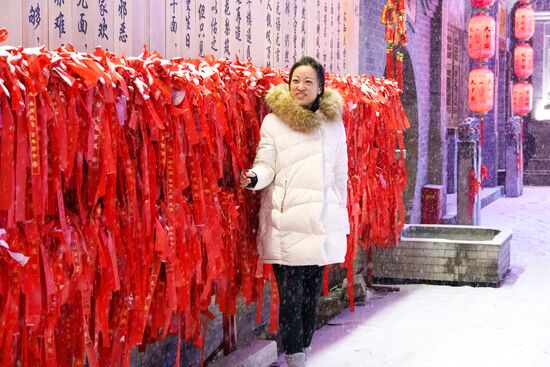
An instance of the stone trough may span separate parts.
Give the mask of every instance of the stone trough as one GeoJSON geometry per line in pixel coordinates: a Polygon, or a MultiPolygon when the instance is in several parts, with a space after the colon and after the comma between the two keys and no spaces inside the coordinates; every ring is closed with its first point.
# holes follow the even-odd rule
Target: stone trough
{"type": "Polygon", "coordinates": [[[388,249],[380,248],[375,248],[373,252],[373,274],[375,282],[384,283],[425,283],[486,286],[498,287],[509,269],[510,263],[510,251],[512,232],[506,229],[485,228],[476,226],[438,225],[407,225],[401,233],[398,247],[388,249]]]}

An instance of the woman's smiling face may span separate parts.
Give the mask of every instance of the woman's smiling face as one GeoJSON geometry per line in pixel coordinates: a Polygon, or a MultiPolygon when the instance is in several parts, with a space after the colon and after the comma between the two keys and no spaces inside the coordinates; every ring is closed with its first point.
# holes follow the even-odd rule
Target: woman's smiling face
{"type": "Polygon", "coordinates": [[[299,105],[308,107],[311,106],[317,97],[321,90],[315,69],[307,64],[296,68],[293,73],[290,82],[290,91],[293,98],[299,105]]]}

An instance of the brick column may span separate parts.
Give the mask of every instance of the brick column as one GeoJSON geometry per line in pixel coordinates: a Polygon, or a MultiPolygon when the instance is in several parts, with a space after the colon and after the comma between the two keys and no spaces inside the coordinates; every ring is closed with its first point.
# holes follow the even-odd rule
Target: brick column
{"type": "Polygon", "coordinates": [[[458,142],[457,134],[457,128],[447,128],[447,138],[448,156],[447,168],[448,172],[447,177],[447,193],[452,194],[457,192],[457,140],[458,142]]]}
{"type": "Polygon", "coordinates": [[[521,135],[522,125],[521,117],[517,116],[513,116],[505,126],[506,137],[505,150],[505,165],[506,169],[505,192],[507,197],[520,197],[523,193],[523,147],[521,135]]]}
{"type": "Polygon", "coordinates": [[[493,187],[497,186],[498,180],[498,121],[500,104],[498,83],[501,80],[500,75],[498,44],[500,36],[500,28],[499,15],[501,7],[498,0],[490,9],[488,14],[495,18],[496,24],[496,34],[497,50],[494,57],[488,59],[488,68],[493,71],[495,83],[494,94],[494,108],[486,114],[484,125],[484,144],[481,148],[483,165],[487,167],[490,176],[483,182],[485,187],[493,187]]]}
{"type": "Polygon", "coordinates": [[[457,204],[457,224],[468,225],[480,225],[481,201],[478,193],[475,198],[471,213],[470,212],[470,173],[473,168],[476,177],[480,178],[480,158],[479,133],[476,125],[480,122],[473,118],[468,118],[461,123],[458,130],[459,139],[458,146],[458,161],[457,204]]]}
{"type": "MultiPolygon", "coordinates": [[[[436,14],[432,22],[432,34],[436,34],[441,36],[432,38],[430,91],[431,109],[428,154],[428,182],[431,184],[442,185],[445,193],[447,192],[447,119],[446,113],[447,107],[447,92],[446,88],[447,82],[447,37],[448,15],[449,0],[441,0],[439,7],[441,8],[436,14]]],[[[446,216],[446,195],[443,195],[443,216],[446,216]]]]}

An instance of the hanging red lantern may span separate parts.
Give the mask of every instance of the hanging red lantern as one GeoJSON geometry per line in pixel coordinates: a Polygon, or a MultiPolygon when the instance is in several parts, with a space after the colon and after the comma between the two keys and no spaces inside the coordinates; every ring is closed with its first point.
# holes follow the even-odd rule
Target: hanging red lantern
{"type": "Polygon", "coordinates": [[[519,3],[525,4],[529,4],[530,2],[530,0],[519,0],[519,3]]]}
{"type": "Polygon", "coordinates": [[[515,15],[515,20],[514,24],[515,34],[516,38],[523,41],[526,41],[533,37],[535,30],[535,12],[531,6],[525,6],[517,9],[515,15]]]}
{"type": "Polygon", "coordinates": [[[495,0],[471,0],[471,4],[476,7],[486,7],[490,6],[494,4],[495,0]]]}
{"type": "Polygon", "coordinates": [[[474,16],[469,20],[468,27],[468,54],[470,58],[479,61],[485,60],[494,56],[496,45],[496,26],[494,18],[485,14],[479,14],[474,16]]]}
{"type": "Polygon", "coordinates": [[[493,108],[494,98],[494,75],[492,71],[484,67],[480,67],[472,70],[469,75],[468,84],[468,106],[471,111],[477,114],[484,114],[488,112],[493,108]]]}
{"type": "Polygon", "coordinates": [[[525,115],[529,113],[532,109],[533,97],[533,88],[531,84],[527,82],[521,82],[514,85],[513,90],[513,110],[514,114],[519,115],[525,115]]]}
{"type": "Polygon", "coordinates": [[[534,59],[533,60],[534,54],[533,48],[529,45],[524,44],[516,46],[514,53],[514,69],[515,75],[519,78],[525,79],[532,75],[533,71],[534,59]]]}

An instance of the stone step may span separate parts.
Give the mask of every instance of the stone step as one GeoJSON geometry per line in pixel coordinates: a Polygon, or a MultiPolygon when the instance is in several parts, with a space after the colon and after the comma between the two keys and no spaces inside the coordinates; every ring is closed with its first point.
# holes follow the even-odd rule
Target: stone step
{"type": "Polygon", "coordinates": [[[529,171],[550,171],[550,158],[532,158],[528,163],[528,167],[527,167],[529,171]]]}
{"type": "Polygon", "coordinates": [[[525,170],[523,180],[525,186],[550,186],[550,170],[544,171],[537,171],[525,170]]]}
{"type": "Polygon", "coordinates": [[[277,351],[277,346],[275,341],[267,340],[255,340],[248,345],[239,348],[234,352],[217,360],[213,364],[209,364],[210,367],[265,367],[269,366],[276,361],[278,356],[277,351]]]}
{"type": "Polygon", "coordinates": [[[498,199],[503,196],[503,188],[502,186],[498,186],[496,187],[492,187],[486,188],[482,190],[480,195],[481,199],[481,208],[483,208],[487,206],[498,199]]]}

